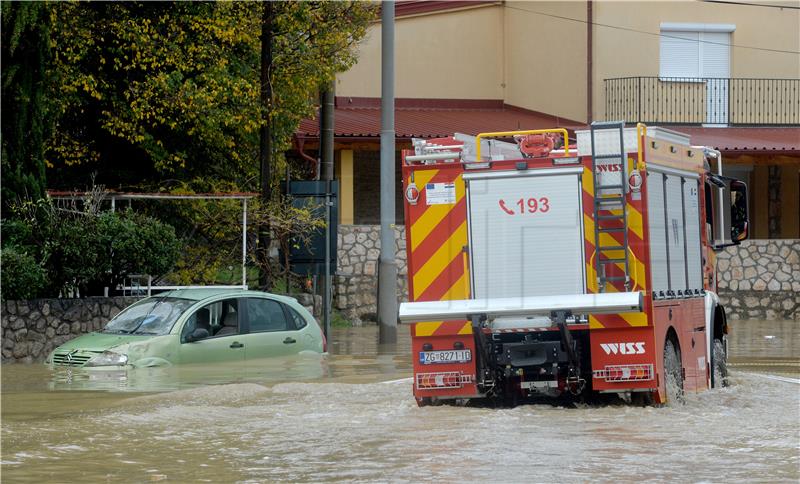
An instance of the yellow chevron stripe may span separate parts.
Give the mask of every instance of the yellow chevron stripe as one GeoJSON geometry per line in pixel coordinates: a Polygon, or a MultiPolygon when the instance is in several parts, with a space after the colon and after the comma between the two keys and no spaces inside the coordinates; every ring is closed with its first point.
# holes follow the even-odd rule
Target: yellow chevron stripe
{"type": "Polygon", "coordinates": [[[648,320],[647,316],[643,311],[638,313],[620,313],[619,316],[623,318],[630,326],[636,327],[647,326],[648,324],[648,320]]]}
{"type": "Polygon", "coordinates": [[[593,329],[604,329],[604,326],[599,322],[595,316],[590,315],[589,318],[589,326],[590,330],[593,329]]]}
{"type": "Polygon", "coordinates": [[[454,282],[448,291],[442,296],[440,300],[459,300],[468,299],[468,295],[465,293],[468,274],[463,274],[458,280],[454,282]]]}
{"type": "Polygon", "coordinates": [[[413,276],[414,298],[418,298],[442,272],[452,261],[456,257],[460,257],[467,238],[467,225],[465,220],[427,261],[416,272],[413,276]]]}
{"type": "Polygon", "coordinates": [[[592,171],[588,167],[584,166],[584,169],[582,181],[582,186],[585,191],[592,197],[594,197],[594,187],[593,182],[592,171]]]}
{"type": "Polygon", "coordinates": [[[633,231],[640,239],[644,240],[643,233],[643,223],[642,214],[635,208],[630,204],[628,204],[628,225],[629,229],[633,231]]]}
{"type": "MultiPolygon", "coordinates": [[[[412,252],[417,248],[449,213],[453,209],[454,205],[444,204],[439,205],[430,205],[424,212],[413,224],[411,230],[411,248],[412,252]]],[[[465,189],[463,180],[460,175],[454,180],[456,193],[456,204],[465,196],[465,189]]],[[[422,183],[423,179],[419,178],[420,182],[417,186],[423,188],[432,177],[429,177],[422,183]]],[[[439,170],[433,170],[435,174],[439,170]]]]}
{"type": "Polygon", "coordinates": [[[444,321],[437,321],[433,322],[420,322],[416,323],[415,328],[415,336],[431,336],[441,325],[444,321]]]}
{"type": "MultiPolygon", "coordinates": [[[[631,257],[629,252],[630,277],[635,287],[641,290],[646,290],[646,286],[645,267],[638,257],[631,257]]],[[[588,215],[584,214],[584,223],[586,228],[585,235],[587,241],[594,247],[594,222],[588,215]]],[[[608,233],[600,233],[601,244],[606,245],[622,245],[608,233]]],[[[603,253],[612,258],[623,258],[623,251],[606,251],[603,253]]],[[[618,262],[617,267],[624,270],[624,264],[618,262]]],[[[589,280],[595,280],[596,279],[596,275],[589,280]]],[[[587,269],[587,278],[589,278],[589,273],[587,269]]],[[[597,258],[597,254],[595,254],[595,259],[597,258]]],[[[591,264],[594,265],[594,259],[591,264]]],[[[591,273],[594,274],[594,269],[591,273]]]]}
{"type": "Polygon", "coordinates": [[[462,335],[473,334],[472,326],[470,322],[468,320],[457,334],[462,335]]]}

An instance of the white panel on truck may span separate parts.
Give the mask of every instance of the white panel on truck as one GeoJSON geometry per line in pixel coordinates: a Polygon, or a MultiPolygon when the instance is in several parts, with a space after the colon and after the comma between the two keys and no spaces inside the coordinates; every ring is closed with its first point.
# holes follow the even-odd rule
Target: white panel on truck
{"type": "Polygon", "coordinates": [[[585,293],[580,172],[582,168],[475,173],[463,176],[468,185],[469,242],[473,295],[473,299],[578,294],[585,293]]]}
{"type": "Polygon", "coordinates": [[[702,289],[702,261],[700,231],[701,224],[700,220],[698,200],[698,181],[693,179],[685,179],[684,188],[684,196],[686,228],[688,283],[687,288],[692,290],[697,289],[702,289]]]}
{"type": "Polygon", "coordinates": [[[687,289],[686,281],[685,252],[685,244],[682,195],[683,197],[682,178],[674,175],[666,175],[666,187],[665,191],[667,216],[667,236],[669,265],[670,289],[675,291],[687,289]]]}
{"type": "Polygon", "coordinates": [[[649,226],[651,272],[652,290],[665,292],[669,289],[666,244],[663,179],[664,175],[656,172],[648,172],[647,177],[647,199],[649,226]]]}

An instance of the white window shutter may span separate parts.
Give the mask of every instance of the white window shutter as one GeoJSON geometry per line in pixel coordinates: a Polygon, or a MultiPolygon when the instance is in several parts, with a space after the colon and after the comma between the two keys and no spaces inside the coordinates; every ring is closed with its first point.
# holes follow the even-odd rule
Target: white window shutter
{"type": "Polygon", "coordinates": [[[700,65],[699,32],[662,31],[660,46],[660,77],[700,77],[700,65]]]}
{"type": "Polygon", "coordinates": [[[702,53],[701,70],[700,77],[721,78],[726,78],[730,77],[730,33],[702,32],[700,35],[702,53]]]}

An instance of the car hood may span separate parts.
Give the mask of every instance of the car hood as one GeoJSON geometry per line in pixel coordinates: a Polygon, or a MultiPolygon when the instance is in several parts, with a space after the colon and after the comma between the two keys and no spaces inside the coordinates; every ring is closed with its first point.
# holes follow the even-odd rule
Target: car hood
{"type": "Polygon", "coordinates": [[[151,335],[129,335],[111,334],[94,332],[80,336],[65,343],[57,348],[58,351],[64,351],[79,350],[95,352],[101,352],[118,346],[124,344],[143,341],[155,337],[151,335]]]}

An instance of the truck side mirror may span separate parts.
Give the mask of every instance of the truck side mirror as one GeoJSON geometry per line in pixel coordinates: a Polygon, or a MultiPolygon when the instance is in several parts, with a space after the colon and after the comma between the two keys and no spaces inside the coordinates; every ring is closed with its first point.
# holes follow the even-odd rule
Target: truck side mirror
{"type": "Polygon", "coordinates": [[[738,180],[732,180],[730,185],[731,235],[731,241],[737,244],[748,238],[749,221],[748,210],[748,206],[747,187],[745,183],[738,180]]]}

